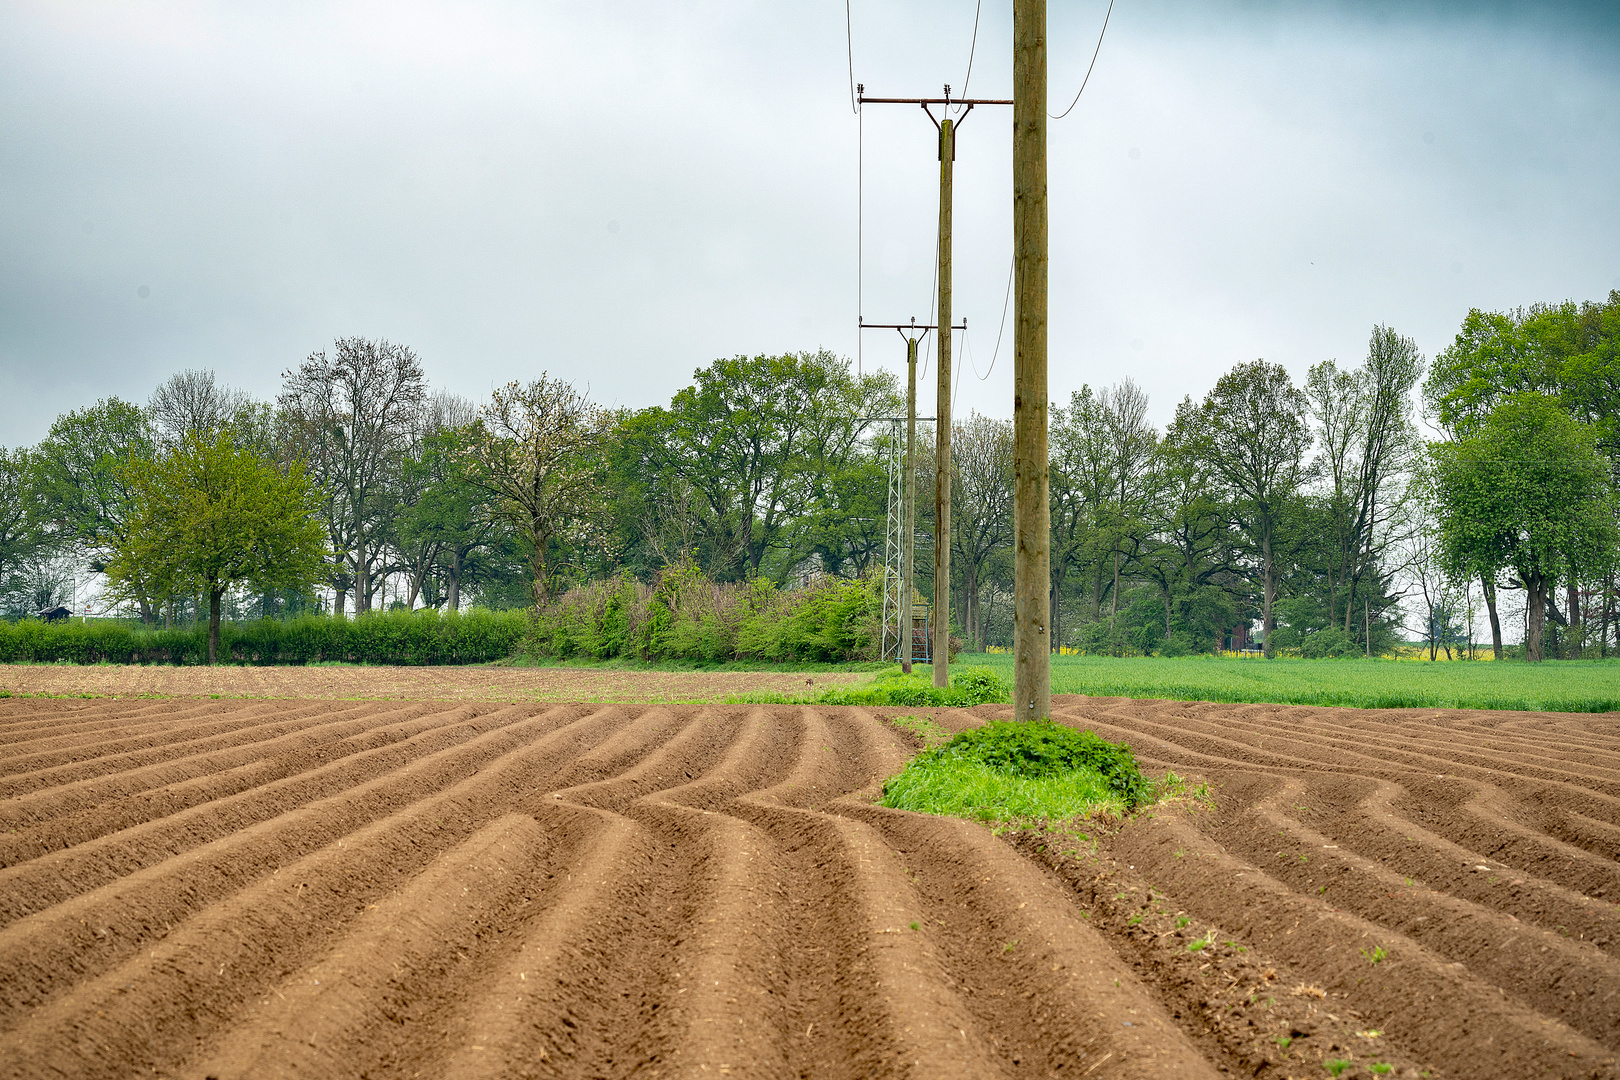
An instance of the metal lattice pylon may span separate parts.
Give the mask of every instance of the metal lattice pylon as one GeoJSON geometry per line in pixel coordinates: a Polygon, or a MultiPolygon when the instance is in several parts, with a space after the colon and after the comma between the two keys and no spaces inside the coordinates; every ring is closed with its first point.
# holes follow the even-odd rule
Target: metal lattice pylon
{"type": "Polygon", "coordinates": [[[904,436],[902,422],[897,419],[893,424],[888,456],[888,492],[885,537],[883,589],[883,623],[882,658],[900,659],[904,642],[910,638],[910,628],[902,628],[900,623],[904,526],[903,457],[904,436]]]}

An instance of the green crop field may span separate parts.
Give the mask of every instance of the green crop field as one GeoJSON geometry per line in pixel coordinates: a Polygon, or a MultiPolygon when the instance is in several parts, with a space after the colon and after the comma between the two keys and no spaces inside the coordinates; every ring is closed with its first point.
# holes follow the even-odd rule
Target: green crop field
{"type": "MultiPolygon", "coordinates": [[[[1380,659],[1343,659],[1339,660],[1058,656],[1052,658],[1052,693],[1227,702],[1254,702],[1386,708],[1422,707],[1591,712],[1620,711],[1620,660],[1521,662],[1428,662],[1380,659]]],[[[1013,682],[1012,657],[1009,653],[963,654],[955,663],[988,667],[1013,682]]]]}

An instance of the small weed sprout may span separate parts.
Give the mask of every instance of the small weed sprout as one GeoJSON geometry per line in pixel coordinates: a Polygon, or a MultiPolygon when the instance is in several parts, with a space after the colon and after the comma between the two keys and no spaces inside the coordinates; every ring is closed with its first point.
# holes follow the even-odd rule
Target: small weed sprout
{"type": "Polygon", "coordinates": [[[1352,1066],[1352,1061],[1348,1059],[1329,1059],[1324,1062],[1324,1066],[1333,1077],[1338,1077],[1352,1066]]]}
{"type": "Polygon", "coordinates": [[[1283,1049],[1287,1049],[1293,1041],[1292,1036],[1288,1035],[1283,1035],[1274,1040],[1277,1045],[1283,1049]]]}
{"type": "Polygon", "coordinates": [[[911,930],[916,931],[920,931],[920,925],[918,921],[913,921],[909,924],[911,930]]]}
{"type": "Polygon", "coordinates": [[[1376,965],[1383,961],[1388,955],[1387,951],[1382,945],[1376,945],[1369,949],[1364,949],[1360,950],[1360,954],[1372,965],[1376,965]]]}
{"type": "Polygon", "coordinates": [[[1181,915],[1175,919],[1177,929],[1183,928],[1189,924],[1191,920],[1189,916],[1181,915]]]}
{"type": "Polygon", "coordinates": [[[1187,950],[1191,952],[1199,952],[1215,944],[1216,938],[1216,933],[1212,928],[1203,937],[1196,939],[1188,944],[1187,950]]]}
{"type": "Polygon", "coordinates": [[[1393,1067],[1390,1063],[1384,1062],[1374,1062],[1369,1067],[1372,1072],[1379,1075],[1384,1075],[1392,1072],[1393,1067]]]}

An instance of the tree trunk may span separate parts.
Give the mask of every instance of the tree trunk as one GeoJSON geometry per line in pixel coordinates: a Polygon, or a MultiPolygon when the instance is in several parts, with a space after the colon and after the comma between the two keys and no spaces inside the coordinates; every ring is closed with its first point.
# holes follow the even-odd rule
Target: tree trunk
{"type": "Polygon", "coordinates": [[[335,590],[334,609],[334,616],[338,618],[344,617],[346,612],[347,590],[339,588],[335,590]]]}
{"type": "Polygon", "coordinates": [[[1527,602],[1526,617],[1526,660],[1530,662],[1540,662],[1544,659],[1543,636],[1545,624],[1547,599],[1546,592],[1546,584],[1541,576],[1537,574],[1526,575],[1527,602]]]}
{"type": "Polygon", "coordinates": [[[1491,628],[1494,659],[1500,661],[1503,657],[1503,643],[1501,626],[1496,603],[1495,582],[1487,575],[1481,575],[1481,582],[1491,628]]]}
{"type": "Polygon", "coordinates": [[[1272,626],[1273,588],[1272,571],[1271,531],[1269,527],[1264,530],[1262,543],[1263,547],[1263,615],[1262,621],[1263,645],[1263,656],[1268,659],[1274,658],[1272,626]]]}
{"type": "Polygon", "coordinates": [[[1579,588],[1576,578],[1573,573],[1566,589],[1566,610],[1568,625],[1569,658],[1576,659],[1580,657],[1585,638],[1579,588]]]}
{"type": "Polygon", "coordinates": [[[1165,639],[1167,644],[1172,634],[1172,594],[1167,583],[1163,590],[1166,624],[1165,639]]]}
{"type": "Polygon", "coordinates": [[[447,571],[448,586],[447,593],[447,609],[452,612],[458,612],[460,603],[461,551],[457,548],[452,554],[451,564],[447,571]]]}
{"type": "Polygon", "coordinates": [[[209,620],[208,653],[208,662],[210,666],[216,665],[220,632],[222,588],[212,588],[209,594],[210,615],[209,620]]]}
{"type": "Polygon", "coordinates": [[[1065,559],[1059,566],[1059,572],[1053,576],[1050,597],[1051,642],[1054,649],[1060,648],[1063,640],[1064,627],[1060,602],[1062,589],[1068,563],[1065,559]]]}

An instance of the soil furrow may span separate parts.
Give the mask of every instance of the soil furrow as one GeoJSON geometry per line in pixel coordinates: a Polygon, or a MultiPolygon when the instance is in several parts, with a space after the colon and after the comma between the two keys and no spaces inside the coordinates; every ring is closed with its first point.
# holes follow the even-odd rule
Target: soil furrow
{"type": "MultiPolygon", "coordinates": [[[[306,805],[215,844],[142,871],[20,921],[0,931],[0,1030],[71,986],[74,980],[97,976],[183,928],[184,922],[211,905],[217,908],[245,888],[267,889],[268,880],[311,858],[324,860],[335,883],[320,896],[348,896],[348,890],[382,888],[361,878],[351,883],[341,867],[346,859],[359,865],[365,848],[351,839],[361,834],[387,852],[403,845],[409,860],[424,860],[482,824],[610,730],[620,718],[610,707],[578,720],[584,709],[555,707],[518,730],[502,730],[458,750],[482,752],[446,755],[335,796],[306,805]]],[[[391,885],[398,875],[391,869],[382,880],[391,885]]]]}
{"type": "Polygon", "coordinates": [[[289,778],[309,774],[329,764],[379,748],[401,745],[420,735],[475,719],[483,711],[473,705],[387,724],[387,717],[373,717],[315,731],[302,732],[251,746],[199,755],[12,800],[3,807],[15,821],[0,823],[15,831],[0,835],[0,867],[10,866],[49,852],[64,849],[211,802],[216,802],[289,778]]]}
{"type": "Polygon", "coordinates": [[[1462,963],[1445,961],[1411,940],[1336,909],[1331,901],[1299,895],[1251,864],[1233,857],[1177,814],[1163,813],[1130,821],[1113,840],[1112,849],[1151,882],[1166,889],[1199,918],[1240,935],[1243,940],[1310,974],[1329,994],[1343,998],[1423,1058],[1459,1073],[1585,1077],[1613,1058],[1610,1050],[1559,1021],[1508,999],[1504,990],[1471,974],[1462,963]],[[1368,958],[1375,947],[1387,952],[1376,966],[1368,958]]]}
{"type": "MultiPolygon", "coordinates": [[[[1304,783],[1295,782],[1253,804],[1251,814],[1222,814],[1223,827],[1203,830],[1233,854],[1250,861],[1300,894],[1318,893],[1334,905],[1420,945],[1449,962],[1459,962],[1530,1007],[1560,1019],[1602,1044],[1620,1050],[1620,966],[1587,944],[1533,926],[1469,900],[1435,892],[1361,854],[1357,830],[1317,832],[1283,813],[1277,804],[1307,797],[1304,783]],[[1583,988],[1579,996],[1569,997],[1571,987],[1583,988]]],[[[1620,915],[1603,918],[1608,932],[1620,931],[1620,915]]]]}
{"type": "Polygon", "coordinates": [[[544,721],[524,720],[531,707],[516,707],[438,727],[398,743],[356,754],[305,773],[199,805],[0,870],[0,926],[122,878],[275,819],[297,807],[329,799],[356,805],[394,806],[417,797],[490,760],[532,734],[544,721]]]}
{"type": "Polygon", "coordinates": [[[320,959],[264,989],[221,1038],[182,1074],[239,1078],[298,1076],[305,1077],[370,1075],[415,1064],[389,1038],[405,1019],[432,1017],[462,994],[461,978],[497,941],[512,916],[527,903],[549,859],[567,858],[572,853],[554,850],[541,826],[529,815],[507,814],[488,824],[434,861],[401,887],[368,907],[320,959]]]}
{"type": "MultiPolygon", "coordinates": [[[[0,1067],[0,1077],[558,1077],[983,1078],[1339,1075],[1620,1077],[1620,732],[1613,717],[1430,710],[1359,710],[1067,697],[1055,702],[1058,719],[1131,744],[1147,766],[1183,776],[1169,799],[1126,818],[1007,832],[874,806],[882,785],[922,743],[892,720],[921,715],[954,732],[1009,714],[1010,708],[876,710],[787,706],[505,706],[487,703],[8,699],[1,703],[0,872],[0,1067]]],[[[366,694],[371,673],[345,683],[366,694]]]]}

